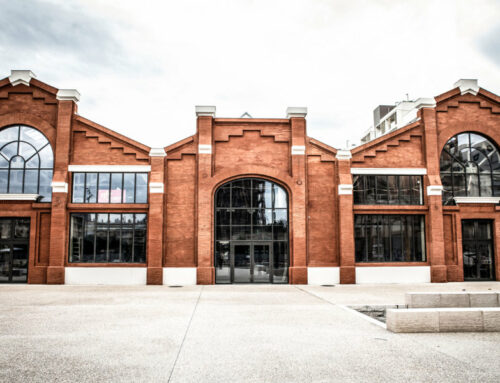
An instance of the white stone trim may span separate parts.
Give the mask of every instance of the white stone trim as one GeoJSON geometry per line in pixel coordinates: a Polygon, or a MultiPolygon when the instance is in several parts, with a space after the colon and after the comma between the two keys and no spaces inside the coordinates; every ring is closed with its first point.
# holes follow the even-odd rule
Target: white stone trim
{"type": "Polygon", "coordinates": [[[125,173],[136,172],[151,172],[151,165],[68,165],[68,172],[121,172],[125,173]]]}
{"type": "Polygon", "coordinates": [[[51,184],[53,193],[68,193],[68,183],[61,181],[53,181],[51,184]]]}
{"type": "Polygon", "coordinates": [[[287,118],[305,118],[307,115],[307,107],[288,107],[286,110],[287,118]]]}
{"type": "Polygon", "coordinates": [[[305,149],[306,149],[304,145],[293,145],[291,148],[291,154],[294,155],[305,155],[305,149]]]}
{"type": "Polygon", "coordinates": [[[75,89],[59,89],[57,93],[56,97],[58,100],[65,101],[72,101],[76,103],[80,100],[80,93],[75,89]]]}
{"type": "Polygon", "coordinates": [[[500,197],[469,197],[463,196],[465,197],[454,197],[455,202],[459,204],[464,203],[487,203],[496,204],[500,203],[500,197]]]}
{"type": "Polygon", "coordinates": [[[146,285],[147,281],[147,267],[65,267],[65,284],[72,285],[146,285]]]}
{"type": "Polygon", "coordinates": [[[24,200],[29,201],[35,201],[41,196],[38,194],[0,194],[0,200],[7,200],[20,201],[24,200]]]}
{"type": "Polygon", "coordinates": [[[180,286],[197,285],[197,271],[196,267],[167,267],[163,269],[163,284],[171,286],[180,286]]]}
{"type": "Polygon", "coordinates": [[[197,117],[204,116],[209,116],[215,118],[216,110],[216,106],[195,106],[195,112],[197,117]]]}
{"type": "Polygon", "coordinates": [[[455,88],[459,88],[462,96],[463,95],[469,93],[475,96],[478,92],[479,91],[478,80],[476,79],[460,79],[454,84],[455,88]]]}
{"type": "Polygon", "coordinates": [[[398,266],[394,267],[390,266],[381,266],[377,267],[356,267],[356,284],[363,284],[394,283],[431,283],[431,273],[430,266],[398,266]]]}
{"type": "Polygon", "coordinates": [[[150,181],[149,186],[150,193],[164,193],[164,184],[161,182],[151,182],[150,181]]]}
{"type": "Polygon", "coordinates": [[[211,154],[212,152],[212,145],[208,144],[199,144],[198,147],[198,153],[201,154],[211,154]]]}
{"type": "Polygon", "coordinates": [[[308,267],[307,272],[308,270],[308,285],[331,285],[340,283],[340,267],[308,267]]]}
{"type": "Polygon", "coordinates": [[[436,102],[434,98],[418,98],[415,102],[415,109],[420,109],[425,107],[428,108],[433,108],[436,106],[436,102]]]}
{"type": "Polygon", "coordinates": [[[151,148],[149,154],[150,157],[163,157],[167,156],[166,152],[165,152],[164,148],[151,148]]]}
{"type": "Polygon", "coordinates": [[[351,168],[351,174],[362,175],[427,175],[427,168],[351,168]]]}
{"type": "Polygon", "coordinates": [[[336,159],[339,160],[348,160],[352,158],[352,154],[350,150],[342,149],[343,150],[338,150],[336,154],[336,159]]]}
{"type": "Polygon", "coordinates": [[[338,194],[341,195],[352,195],[353,193],[353,185],[351,184],[339,184],[338,187],[338,194]]]}
{"type": "Polygon", "coordinates": [[[12,86],[16,86],[21,84],[23,85],[30,86],[30,82],[32,78],[36,78],[36,75],[30,70],[11,70],[11,75],[9,76],[9,80],[12,86]]]}
{"type": "Polygon", "coordinates": [[[427,195],[430,196],[434,195],[439,196],[441,196],[442,195],[443,187],[442,185],[431,185],[427,186],[427,195]]]}

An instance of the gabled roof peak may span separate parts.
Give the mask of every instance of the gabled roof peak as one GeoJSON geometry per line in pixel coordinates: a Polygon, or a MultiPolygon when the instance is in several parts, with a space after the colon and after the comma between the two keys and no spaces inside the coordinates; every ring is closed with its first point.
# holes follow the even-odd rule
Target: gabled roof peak
{"type": "Polygon", "coordinates": [[[478,81],[477,79],[459,79],[454,85],[455,88],[459,88],[462,95],[467,94],[465,93],[470,93],[476,96],[479,90],[478,81]]]}
{"type": "Polygon", "coordinates": [[[30,70],[11,70],[11,75],[9,76],[9,80],[12,86],[16,86],[21,84],[24,85],[29,86],[32,78],[36,78],[36,75],[30,70]]]}

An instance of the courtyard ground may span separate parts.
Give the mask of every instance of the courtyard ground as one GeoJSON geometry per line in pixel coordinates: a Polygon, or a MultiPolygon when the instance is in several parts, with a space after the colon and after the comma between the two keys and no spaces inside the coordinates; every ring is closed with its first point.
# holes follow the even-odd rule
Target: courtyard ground
{"type": "Polygon", "coordinates": [[[404,292],[412,291],[500,291],[500,282],[470,283],[391,285],[338,285],[333,287],[276,285],[195,286],[176,288],[161,286],[126,287],[120,286],[80,286],[0,285],[0,381],[15,382],[131,381],[136,382],[376,382],[394,381],[431,382],[500,382],[500,333],[393,334],[347,309],[343,305],[376,304],[404,304],[404,292]]]}

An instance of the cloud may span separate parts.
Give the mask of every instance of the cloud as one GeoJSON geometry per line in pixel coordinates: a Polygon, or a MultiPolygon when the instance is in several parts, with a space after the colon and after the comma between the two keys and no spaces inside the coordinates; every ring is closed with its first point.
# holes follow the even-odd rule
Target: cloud
{"type": "Polygon", "coordinates": [[[491,29],[484,35],[479,39],[478,44],[481,52],[487,57],[498,67],[500,67],[500,22],[495,27],[491,29]]]}

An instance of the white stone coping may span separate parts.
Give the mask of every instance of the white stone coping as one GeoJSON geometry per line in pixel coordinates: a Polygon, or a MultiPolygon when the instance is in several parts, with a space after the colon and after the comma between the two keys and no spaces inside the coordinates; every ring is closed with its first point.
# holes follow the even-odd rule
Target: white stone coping
{"type": "Polygon", "coordinates": [[[65,267],[65,284],[72,285],[146,285],[147,281],[147,267],[65,267]]]}
{"type": "Polygon", "coordinates": [[[29,86],[32,78],[36,78],[36,75],[30,70],[11,70],[11,75],[9,76],[9,80],[12,86],[23,85],[29,86]]]}
{"type": "Polygon", "coordinates": [[[38,194],[10,194],[4,193],[6,194],[1,193],[3,194],[0,194],[0,200],[24,201],[35,201],[41,196],[38,194]]]}
{"type": "Polygon", "coordinates": [[[212,152],[212,145],[208,144],[199,144],[198,147],[198,153],[201,154],[211,154],[212,152]]]}
{"type": "Polygon", "coordinates": [[[487,203],[496,204],[500,203],[500,197],[454,197],[455,202],[459,204],[474,203],[487,203]]]}
{"type": "Polygon", "coordinates": [[[360,175],[427,175],[427,168],[351,168],[351,174],[360,175]]]}
{"type": "Polygon", "coordinates": [[[53,193],[68,193],[68,183],[67,183],[63,181],[53,181],[51,184],[53,193]]]}
{"type": "Polygon", "coordinates": [[[338,150],[336,154],[336,159],[339,160],[348,160],[352,158],[352,154],[350,150],[342,149],[343,150],[338,150]]]}
{"type": "Polygon", "coordinates": [[[374,267],[366,266],[355,268],[356,276],[356,284],[362,284],[395,283],[399,284],[410,283],[431,283],[431,273],[430,266],[378,266],[374,267]]]}
{"type": "Polygon", "coordinates": [[[460,79],[454,84],[455,88],[459,87],[462,96],[467,93],[469,93],[475,95],[479,92],[478,80],[476,79],[460,79]]]}
{"type": "Polygon", "coordinates": [[[467,307],[500,307],[500,296],[499,292],[490,291],[484,292],[409,292],[405,294],[405,302],[408,308],[432,308],[467,307]]]}
{"type": "Polygon", "coordinates": [[[291,154],[294,155],[305,155],[305,151],[306,149],[304,145],[293,145],[291,148],[291,154]]]}
{"type": "Polygon", "coordinates": [[[216,112],[216,106],[208,106],[198,105],[200,106],[195,106],[195,110],[196,116],[200,117],[201,116],[209,116],[215,118],[216,112]]]}
{"type": "Polygon", "coordinates": [[[149,156],[154,157],[166,157],[167,155],[164,149],[165,148],[151,148],[150,153],[149,151],[149,156]]]}
{"type": "Polygon", "coordinates": [[[197,267],[163,267],[163,284],[170,286],[180,286],[197,285],[197,267]]]}
{"type": "Polygon", "coordinates": [[[340,267],[308,267],[307,270],[308,285],[331,285],[340,283],[340,267]]]}
{"type": "Polygon", "coordinates": [[[415,102],[414,106],[416,110],[417,109],[420,109],[425,107],[430,108],[432,108],[436,106],[436,102],[434,98],[418,98],[415,102]]]}
{"type": "Polygon", "coordinates": [[[56,97],[58,100],[65,101],[72,101],[76,103],[80,100],[80,93],[75,89],[59,89],[57,93],[56,97]]]}
{"type": "Polygon", "coordinates": [[[495,307],[493,308],[421,308],[399,309],[388,309],[386,313],[386,319],[387,329],[393,332],[402,333],[435,332],[496,332],[500,331],[500,308],[495,307]]]}
{"type": "Polygon", "coordinates": [[[307,115],[307,111],[308,113],[307,107],[287,107],[286,111],[287,117],[288,118],[305,118],[307,115]]]}
{"type": "Polygon", "coordinates": [[[431,185],[427,186],[427,195],[430,196],[434,195],[439,196],[441,196],[442,195],[443,187],[442,185],[431,185]]]}
{"type": "Polygon", "coordinates": [[[339,184],[338,187],[338,194],[341,195],[352,195],[353,193],[353,185],[351,184],[339,184]]]}
{"type": "Polygon", "coordinates": [[[164,184],[161,182],[151,182],[150,181],[149,186],[150,193],[164,193],[164,184]]]}
{"type": "Polygon", "coordinates": [[[122,173],[137,172],[151,172],[151,165],[68,165],[68,172],[118,172],[122,173]]]}

